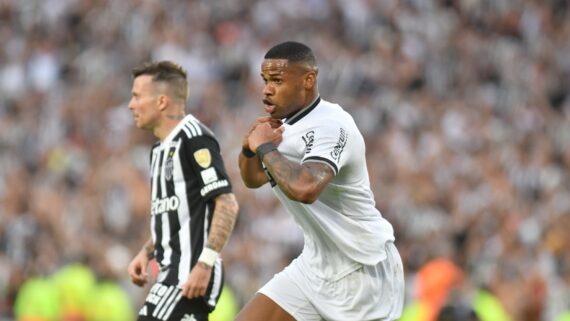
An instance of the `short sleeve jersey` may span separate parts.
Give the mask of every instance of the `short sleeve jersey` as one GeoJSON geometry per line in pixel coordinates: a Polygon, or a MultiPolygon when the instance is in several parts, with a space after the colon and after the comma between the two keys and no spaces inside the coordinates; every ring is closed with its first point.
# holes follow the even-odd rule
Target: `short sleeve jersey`
{"type": "Polygon", "coordinates": [[[306,204],[289,199],[273,181],[269,172],[267,174],[274,191],[282,203],[287,208],[303,231],[305,244],[301,257],[301,261],[317,276],[326,279],[340,278],[363,265],[374,265],[386,257],[385,243],[394,240],[393,227],[376,208],[374,198],[370,187],[365,155],[365,147],[364,140],[352,117],[338,105],[317,98],[314,103],[285,120],[284,125],[283,139],[278,149],[285,157],[297,163],[318,162],[325,164],[333,170],[335,176],[314,203],[306,204]]]}
{"type": "Polygon", "coordinates": [[[186,281],[191,268],[195,265],[208,237],[215,205],[215,197],[224,193],[231,193],[232,189],[220,152],[220,147],[213,133],[192,115],[187,115],[162,142],[156,142],[151,151],[151,229],[156,258],[162,270],[168,270],[168,277],[160,282],[172,285],[181,285],[186,281]]]}

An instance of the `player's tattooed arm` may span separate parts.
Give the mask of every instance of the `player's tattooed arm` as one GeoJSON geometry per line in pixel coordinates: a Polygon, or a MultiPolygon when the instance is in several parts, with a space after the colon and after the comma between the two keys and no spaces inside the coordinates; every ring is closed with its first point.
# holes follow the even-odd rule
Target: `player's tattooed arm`
{"type": "Polygon", "coordinates": [[[273,178],[288,198],[305,203],[313,203],[319,196],[322,191],[326,186],[334,177],[334,172],[328,165],[316,162],[309,162],[302,164],[295,163],[289,160],[276,150],[263,154],[263,162],[273,178]]]}
{"type": "Polygon", "coordinates": [[[153,259],[154,257],[154,253],[155,247],[151,237],[144,245],[143,248],[143,250],[149,260],[153,259]]]}
{"type": "Polygon", "coordinates": [[[206,246],[220,253],[229,238],[233,230],[236,221],[239,208],[237,201],[233,193],[226,193],[218,196],[215,200],[215,208],[212,220],[212,224],[210,229],[206,246]]]}

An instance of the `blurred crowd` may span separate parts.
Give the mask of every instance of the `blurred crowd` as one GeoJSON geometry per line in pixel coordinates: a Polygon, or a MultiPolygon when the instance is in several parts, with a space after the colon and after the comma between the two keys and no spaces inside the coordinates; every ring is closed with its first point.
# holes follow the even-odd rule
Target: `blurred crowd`
{"type": "Polygon", "coordinates": [[[241,306],[257,289],[301,251],[303,239],[300,231],[267,187],[250,191],[240,181],[237,163],[242,137],[255,117],[262,115],[260,64],[267,49],[279,42],[296,39],[313,47],[319,63],[319,88],[323,98],[343,105],[353,116],[365,136],[370,177],[378,208],[393,224],[406,271],[408,305],[421,299],[420,270],[435,259],[451,261],[459,276],[447,286],[441,306],[454,302],[469,302],[480,288],[494,295],[512,321],[553,321],[570,309],[570,43],[570,0],[176,0],[168,1],[138,0],[0,0],[0,253],[0,317],[11,321],[15,297],[26,279],[51,275],[67,264],[78,262],[90,267],[98,280],[117,283],[138,307],[147,292],[131,285],[125,267],[149,236],[148,153],[155,137],[136,128],[127,105],[131,86],[130,70],[144,61],[170,59],[187,68],[190,85],[188,111],[212,128],[218,137],[241,209],[235,231],[224,251],[228,286],[232,288],[241,306]]]}

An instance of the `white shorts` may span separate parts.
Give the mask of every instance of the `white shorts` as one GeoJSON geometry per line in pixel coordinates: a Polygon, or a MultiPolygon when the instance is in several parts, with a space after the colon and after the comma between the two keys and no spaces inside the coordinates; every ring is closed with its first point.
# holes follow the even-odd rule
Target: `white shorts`
{"type": "Polygon", "coordinates": [[[404,301],[404,278],[402,262],[399,254],[394,244],[390,241],[386,246],[387,258],[374,266],[364,266],[336,281],[328,281],[313,277],[308,273],[300,268],[299,262],[295,260],[281,272],[277,274],[264,286],[258,292],[270,298],[290,314],[298,321],[367,321],[380,320],[385,321],[396,320],[400,317],[404,301]]]}

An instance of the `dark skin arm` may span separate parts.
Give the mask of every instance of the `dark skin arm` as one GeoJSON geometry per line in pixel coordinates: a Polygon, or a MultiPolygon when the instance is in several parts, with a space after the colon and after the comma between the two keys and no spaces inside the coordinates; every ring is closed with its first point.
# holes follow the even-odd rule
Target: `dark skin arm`
{"type": "MultiPolygon", "coordinates": [[[[299,164],[289,160],[278,151],[274,150],[264,155],[262,160],[266,167],[277,184],[285,194],[288,197],[293,200],[308,204],[315,202],[321,193],[327,185],[335,176],[333,171],[328,165],[316,162],[308,162],[303,164],[299,164]]],[[[272,139],[275,134],[272,128],[267,124],[259,124],[250,134],[248,140],[250,147],[256,150],[261,145],[268,142],[272,142],[272,139]]]]}
{"type": "MultiPolygon", "coordinates": [[[[261,161],[257,155],[250,158],[245,157],[241,152],[238,161],[241,176],[244,183],[248,188],[257,188],[268,182],[268,180],[264,172],[261,161]]],[[[270,125],[272,129],[277,129],[279,130],[272,137],[272,141],[277,145],[281,142],[282,136],[281,138],[282,129],[279,129],[282,124],[280,120],[268,116],[257,118],[253,124],[250,127],[243,140],[243,148],[255,152],[255,150],[250,148],[248,137],[259,124],[266,123],[270,125]]]]}
{"type": "MultiPolygon", "coordinates": [[[[234,195],[230,193],[218,195],[215,200],[215,207],[206,247],[214,250],[220,253],[232,233],[237,217],[239,207],[234,195]]],[[[202,262],[198,262],[191,271],[187,279],[182,288],[182,293],[189,298],[199,297],[205,295],[209,281],[210,281],[212,267],[202,262]]]]}

